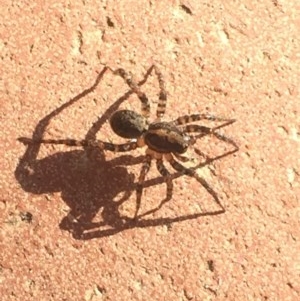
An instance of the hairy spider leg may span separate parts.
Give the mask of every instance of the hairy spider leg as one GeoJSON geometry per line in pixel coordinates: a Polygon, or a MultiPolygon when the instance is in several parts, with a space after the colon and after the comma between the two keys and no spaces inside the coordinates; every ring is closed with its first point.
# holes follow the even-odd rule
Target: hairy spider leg
{"type": "MultiPolygon", "coordinates": [[[[134,93],[137,95],[141,102],[142,106],[141,111],[142,111],[142,115],[147,118],[150,116],[150,106],[149,101],[145,93],[141,91],[140,87],[138,85],[133,79],[131,73],[127,72],[122,68],[120,68],[114,71],[110,69],[113,73],[113,74],[121,76],[134,93]]],[[[150,69],[149,73],[151,72],[154,66],[153,65],[150,69]]]]}
{"type": "Polygon", "coordinates": [[[167,154],[165,157],[166,159],[175,170],[185,175],[195,178],[207,191],[213,198],[216,203],[222,208],[221,212],[225,212],[225,209],[219,200],[217,193],[210,187],[206,180],[201,177],[197,174],[195,170],[188,168],[187,168],[175,160],[172,154],[167,154]]]}
{"type": "Polygon", "coordinates": [[[167,97],[167,92],[165,86],[165,82],[162,74],[158,67],[155,65],[153,65],[155,71],[156,77],[157,75],[160,90],[159,95],[159,99],[158,101],[156,114],[159,119],[163,117],[165,113],[166,109],[167,97]]]}
{"type": "Polygon", "coordinates": [[[139,147],[138,142],[129,142],[121,144],[116,144],[100,141],[102,140],[86,140],[64,139],[56,139],[58,140],[51,139],[47,139],[33,140],[26,138],[21,138],[18,140],[25,144],[31,144],[29,143],[40,144],[61,144],[69,146],[75,146],[92,147],[96,147],[102,150],[106,150],[114,152],[126,152],[132,150],[133,150],[139,147]]]}
{"type": "Polygon", "coordinates": [[[167,186],[166,197],[157,207],[146,212],[138,216],[140,218],[150,214],[152,214],[162,208],[162,206],[170,200],[171,200],[173,192],[173,185],[172,176],[165,166],[164,166],[162,157],[156,160],[156,165],[157,169],[161,175],[162,175],[167,186]]]}
{"type": "MultiPolygon", "coordinates": [[[[182,130],[187,133],[201,133],[198,135],[193,137],[193,142],[190,144],[194,144],[196,142],[196,138],[200,138],[206,135],[212,134],[210,135],[212,135],[218,139],[233,146],[234,148],[235,149],[229,151],[221,156],[222,157],[226,155],[232,154],[238,151],[239,149],[238,145],[231,139],[223,135],[222,135],[215,131],[215,130],[220,128],[219,126],[212,128],[211,128],[204,126],[199,125],[195,125],[191,124],[193,125],[186,125],[182,127],[182,130]]],[[[213,161],[218,157],[215,157],[214,159],[210,157],[199,149],[195,147],[194,146],[194,151],[200,156],[204,158],[205,162],[202,164],[208,164],[213,161]]],[[[175,154],[178,159],[180,159],[176,154],[175,154]]],[[[214,175],[216,174],[212,171],[214,175]]]]}
{"type": "Polygon", "coordinates": [[[207,114],[193,114],[189,115],[184,115],[179,117],[173,121],[173,124],[179,126],[183,125],[197,121],[204,120],[215,121],[226,122],[216,127],[214,127],[214,130],[224,127],[233,123],[237,120],[233,119],[230,119],[219,117],[213,115],[207,114]]]}
{"type": "Polygon", "coordinates": [[[146,154],[144,161],[142,165],[138,181],[136,191],[136,210],[134,218],[136,219],[138,215],[138,212],[140,208],[142,195],[143,188],[143,184],[142,184],[144,181],[146,176],[150,169],[152,158],[153,157],[149,154],[146,154]]]}
{"type": "MultiPolygon", "coordinates": [[[[233,146],[234,148],[234,152],[238,151],[239,149],[238,145],[231,139],[215,131],[221,127],[219,126],[211,128],[205,126],[197,125],[186,125],[182,127],[182,129],[183,131],[189,133],[200,133],[200,136],[202,136],[210,134],[214,136],[218,139],[223,141],[233,146]]],[[[230,124],[234,122],[235,121],[229,120],[233,122],[228,123],[230,124]]]]}
{"type": "Polygon", "coordinates": [[[158,209],[166,202],[167,202],[172,198],[173,188],[173,184],[170,172],[167,169],[163,163],[163,159],[161,158],[156,160],[156,165],[157,169],[162,176],[163,176],[166,183],[167,189],[166,193],[166,197],[160,205],[158,209]]]}

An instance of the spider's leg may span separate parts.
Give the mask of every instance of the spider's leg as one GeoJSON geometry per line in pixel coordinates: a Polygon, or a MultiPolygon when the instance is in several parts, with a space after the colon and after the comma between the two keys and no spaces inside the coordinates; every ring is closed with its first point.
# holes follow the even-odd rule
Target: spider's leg
{"type": "Polygon", "coordinates": [[[145,157],[145,159],[142,166],[139,177],[136,190],[136,197],[137,199],[136,210],[134,218],[136,219],[138,215],[138,212],[140,208],[141,202],[142,193],[143,189],[143,183],[145,179],[146,175],[149,171],[151,164],[152,156],[148,154],[145,157]]]}
{"type": "Polygon", "coordinates": [[[239,150],[239,146],[230,138],[223,135],[214,131],[213,130],[212,135],[213,135],[218,139],[223,141],[234,146],[234,150],[231,152],[235,152],[239,150]]]}
{"type": "MultiPolygon", "coordinates": [[[[126,72],[124,69],[120,68],[112,72],[115,74],[121,76],[134,93],[137,95],[141,102],[142,106],[141,111],[142,111],[142,115],[146,117],[149,117],[150,113],[150,106],[149,101],[145,93],[141,91],[140,87],[139,86],[133,79],[131,74],[126,72]]],[[[153,66],[149,69],[152,69],[148,72],[151,72],[154,66],[153,66]]]]}
{"type": "Polygon", "coordinates": [[[125,152],[136,149],[138,147],[139,147],[137,142],[131,142],[120,144],[116,144],[100,141],[102,140],[86,140],[64,139],[57,139],[59,140],[51,139],[47,139],[33,140],[26,138],[21,138],[18,140],[25,144],[61,144],[69,146],[77,146],[90,147],[94,147],[98,148],[102,150],[108,150],[114,152],[125,152]]]}
{"type": "MultiPolygon", "coordinates": [[[[218,139],[223,141],[233,146],[234,148],[233,152],[235,152],[239,150],[239,148],[238,146],[232,139],[225,136],[216,132],[216,130],[220,128],[220,126],[215,127],[211,128],[205,126],[195,125],[191,124],[193,125],[186,125],[183,127],[182,128],[183,131],[189,133],[199,133],[198,137],[197,138],[210,134],[214,136],[218,139]]],[[[233,120],[231,123],[234,122],[233,120]]]]}
{"type": "Polygon", "coordinates": [[[159,119],[164,115],[166,110],[167,94],[165,86],[165,82],[162,74],[158,67],[154,65],[154,67],[155,73],[158,79],[160,91],[159,95],[159,99],[158,101],[156,114],[159,119]]]}
{"type": "Polygon", "coordinates": [[[189,125],[185,125],[181,127],[181,128],[183,132],[192,133],[199,133],[199,135],[203,135],[204,136],[212,133],[213,129],[212,128],[200,125],[191,124],[189,125]]]}
{"type": "Polygon", "coordinates": [[[162,176],[163,176],[167,186],[166,198],[163,201],[159,206],[158,209],[166,202],[168,202],[172,197],[173,188],[173,184],[172,180],[171,175],[163,163],[163,159],[158,159],[156,162],[157,169],[162,176]]]}
{"type": "Polygon", "coordinates": [[[173,121],[174,125],[178,125],[177,126],[188,124],[197,121],[204,120],[224,122],[224,123],[214,128],[215,130],[220,128],[231,124],[235,122],[237,120],[233,119],[230,119],[219,117],[213,115],[207,114],[192,114],[190,115],[184,115],[179,117],[173,121]]]}
{"type": "Polygon", "coordinates": [[[210,187],[206,180],[201,177],[197,174],[195,170],[188,168],[187,168],[175,160],[171,154],[167,154],[169,155],[165,156],[166,159],[175,170],[183,174],[187,175],[196,179],[207,191],[213,198],[216,203],[222,208],[221,212],[225,212],[225,209],[221,203],[216,192],[210,187]]]}
{"type": "Polygon", "coordinates": [[[162,208],[162,206],[172,198],[173,188],[173,184],[172,180],[171,175],[165,166],[164,166],[162,158],[160,158],[156,160],[156,165],[157,169],[162,176],[163,176],[167,186],[166,198],[155,208],[148,211],[139,216],[139,218],[147,215],[152,214],[162,208]]]}

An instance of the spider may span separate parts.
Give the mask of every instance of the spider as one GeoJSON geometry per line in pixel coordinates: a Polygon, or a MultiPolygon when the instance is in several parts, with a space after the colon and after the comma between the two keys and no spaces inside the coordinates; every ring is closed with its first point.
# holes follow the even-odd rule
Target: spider
{"type": "MultiPolygon", "coordinates": [[[[226,212],[218,197],[217,193],[209,186],[206,180],[199,176],[196,172],[196,168],[187,168],[178,161],[185,162],[190,159],[182,155],[194,144],[197,138],[210,134],[221,140],[234,146],[232,153],[238,150],[237,144],[231,139],[216,132],[217,129],[235,122],[235,119],[227,119],[207,114],[200,114],[183,115],[172,121],[161,121],[166,111],[167,94],[162,73],[156,65],[152,65],[149,70],[149,74],[154,69],[159,85],[159,94],[156,112],[156,120],[152,122],[149,121],[150,111],[150,104],[148,98],[133,79],[130,73],[121,68],[113,70],[109,67],[105,67],[114,74],[122,77],[134,94],[135,92],[141,103],[141,113],[131,110],[118,110],[113,113],[109,120],[110,125],[114,133],[128,141],[122,144],[117,144],[101,141],[101,140],[47,139],[34,140],[33,143],[57,144],[63,144],[69,146],[81,146],[85,147],[90,146],[114,152],[127,152],[139,148],[146,147],[145,156],[139,176],[136,188],[137,205],[134,217],[137,218],[140,207],[143,188],[143,183],[150,168],[152,160],[156,160],[156,166],[158,171],[163,177],[167,187],[165,199],[161,202],[160,206],[171,199],[173,189],[172,176],[164,164],[164,159],[178,172],[194,178],[203,186],[213,198],[216,203],[222,208],[222,212],[226,212]],[[200,125],[194,123],[202,120],[224,122],[222,125],[212,128],[200,125]]],[[[209,159],[199,149],[197,153],[205,157],[208,163],[209,159]]]]}

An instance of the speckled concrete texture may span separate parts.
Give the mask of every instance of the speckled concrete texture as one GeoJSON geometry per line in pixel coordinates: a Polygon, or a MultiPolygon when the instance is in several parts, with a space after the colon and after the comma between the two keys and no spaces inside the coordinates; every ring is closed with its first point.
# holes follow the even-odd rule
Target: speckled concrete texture
{"type": "MultiPolygon", "coordinates": [[[[300,300],[300,112],[299,97],[300,71],[300,8],[296,1],[278,0],[200,1],[196,0],[146,1],[14,1],[2,0],[0,15],[1,53],[0,85],[0,192],[1,239],[0,246],[0,300],[70,300],[74,301],[123,300],[195,301],[210,300],[300,300]],[[131,71],[151,100],[153,120],[159,91],[156,76],[146,73],[153,62],[159,66],[164,76],[168,93],[167,121],[183,114],[205,112],[238,120],[219,131],[239,143],[240,151],[203,166],[198,171],[218,194],[226,212],[222,213],[207,191],[194,179],[183,176],[175,176],[173,198],[160,209],[137,220],[132,220],[136,203],[134,188],[137,181],[144,153],[143,149],[121,154],[103,153],[95,149],[73,148],[61,145],[25,145],[18,141],[19,137],[63,139],[68,137],[76,139],[95,138],[116,142],[123,141],[112,134],[107,122],[110,113],[119,108],[140,108],[139,102],[120,78],[103,69],[106,65],[131,71]]],[[[146,180],[140,214],[156,208],[165,196],[166,186],[153,165],[146,180]]],[[[230,150],[226,144],[212,137],[197,140],[196,147],[212,157],[218,157],[230,150]]],[[[191,148],[190,154],[197,161],[201,161],[191,148]]]]}

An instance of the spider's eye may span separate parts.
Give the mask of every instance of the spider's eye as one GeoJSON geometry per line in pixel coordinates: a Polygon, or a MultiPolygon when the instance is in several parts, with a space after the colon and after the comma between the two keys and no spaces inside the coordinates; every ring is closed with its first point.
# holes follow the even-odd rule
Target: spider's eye
{"type": "Polygon", "coordinates": [[[145,117],[133,111],[129,110],[121,110],[117,111],[112,115],[110,119],[110,123],[111,127],[115,133],[121,137],[126,138],[132,139],[140,137],[148,128],[148,123],[145,117]]]}

